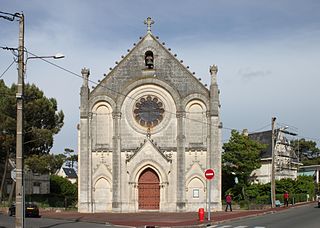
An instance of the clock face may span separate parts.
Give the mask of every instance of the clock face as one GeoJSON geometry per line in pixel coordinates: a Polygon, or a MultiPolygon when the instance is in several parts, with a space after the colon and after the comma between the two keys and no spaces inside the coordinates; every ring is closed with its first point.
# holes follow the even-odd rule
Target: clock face
{"type": "Polygon", "coordinates": [[[135,103],[133,112],[135,120],[142,126],[145,127],[149,127],[147,128],[153,127],[157,125],[163,120],[164,111],[164,106],[162,101],[158,98],[154,96],[149,95],[141,97],[136,103],[135,103]]]}

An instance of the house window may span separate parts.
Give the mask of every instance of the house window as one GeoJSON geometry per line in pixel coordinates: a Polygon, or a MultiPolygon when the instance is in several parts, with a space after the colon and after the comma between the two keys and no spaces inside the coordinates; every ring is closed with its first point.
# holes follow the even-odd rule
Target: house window
{"type": "Polygon", "coordinates": [[[41,184],[37,182],[36,181],[33,185],[33,192],[32,190],[33,194],[40,194],[40,186],[41,184]]]}
{"type": "Polygon", "coordinates": [[[193,189],[193,198],[199,198],[199,189],[193,189]]]}

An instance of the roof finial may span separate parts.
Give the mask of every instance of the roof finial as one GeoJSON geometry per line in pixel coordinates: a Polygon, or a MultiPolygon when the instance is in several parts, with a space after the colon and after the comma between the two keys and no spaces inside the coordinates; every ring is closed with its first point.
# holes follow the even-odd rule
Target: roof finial
{"type": "Polygon", "coordinates": [[[152,17],[148,17],[144,22],[144,24],[147,24],[147,32],[150,33],[151,33],[151,25],[155,23],[154,22],[151,18],[152,17]]]}

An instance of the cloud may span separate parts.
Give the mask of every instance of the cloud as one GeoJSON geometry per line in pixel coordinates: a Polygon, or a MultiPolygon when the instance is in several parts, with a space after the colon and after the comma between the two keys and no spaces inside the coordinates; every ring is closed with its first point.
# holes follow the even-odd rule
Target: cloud
{"type": "MultiPolygon", "coordinates": [[[[151,31],[178,55],[178,59],[183,59],[185,64],[190,66],[191,72],[196,71],[196,78],[201,77],[203,83],[210,84],[209,66],[216,63],[219,67],[218,81],[221,92],[222,120],[227,127],[239,129],[245,128],[256,129],[269,122],[273,114],[292,125],[296,125],[305,135],[317,138],[318,134],[320,107],[311,104],[312,98],[316,97],[320,80],[318,66],[320,55],[320,15],[318,11],[320,2],[316,1],[301,2],[296,0],[272,1],[263,0],[259,1],[241,0],[237,1],[223,0],[205,0],[198,4],[193,0],[167,1],[154,1],[146,0],[128,1],[118,0],[102,1],[98,0],[86,1],[65,0],[47,1],[37,1],[3,0],[1,11],[14,12],[24,11],[26,18],[26,48],[39,56],[61,52],[66,55],[65,59],[54,62],[80,75],[81,68],[85,66],[91,69],[90,79],[94,81],[101,79],[121,56],[126,54],[146,31],[143,20],[150,15],[155,21],[151,31]]],[[[57,98],[58,107],[64,111],[66,117],[63,129],[55,139],[53,152],[62,152],[65,147],[77,149],[77,138],[76,125],[79,121],[79,92],[82,79],[40,61],[35,60],[28,62],[27,73],[27,82],[36,83],[44,92],[46,96],[57,98]]],[[[18,40],[18,23],[0,20],[0,45],[17,46],[18,40]]],[[[11,52],[0,51],[0,74],[12,61],[11,52]]],[[[12,67],[3,77],[7,84],[16,81],[17,71],[12,67]]]]}
{"type": "Polygon", "coordinates": [[[246,68],[244,69],[240,69],[238,72],[241,77],[246,81],[254,80],[254,79],[266,77],[270,75],[271,75],[272,72],[269,70],[254,70],[250,68],[246,68]]]}

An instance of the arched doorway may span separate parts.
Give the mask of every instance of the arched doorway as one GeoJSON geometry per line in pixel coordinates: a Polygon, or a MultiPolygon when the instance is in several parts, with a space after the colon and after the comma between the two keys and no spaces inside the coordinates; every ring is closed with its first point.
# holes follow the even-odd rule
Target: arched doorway
{"type": "Polygon", "coordinates": [[[146,168],[141,174],[139,178],[138,185],[138,191],[139,189],[138,197],[139,209],[142,210],[157,210],[159,209],[160,199],[160,187],[159,182],[160,184],[159,178],[155,171],[150,168],[146,168]]]}

